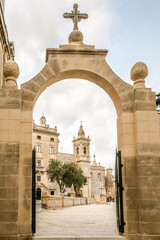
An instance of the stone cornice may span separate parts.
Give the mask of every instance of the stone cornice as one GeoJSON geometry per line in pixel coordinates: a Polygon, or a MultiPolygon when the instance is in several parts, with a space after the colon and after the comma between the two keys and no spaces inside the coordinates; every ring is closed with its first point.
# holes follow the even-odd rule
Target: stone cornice
{"type": "Polygon", "coordinates": [[[50,48],[46,49],[46,61],[47,63],[50,58],[54,58],[59,55],[67,55],[65,54],[69,55],[73,54],[78,55],[76,54],[83,55],[100,55],[105,57],[107,55],[108,51],[109,50],[103,49],[95,49],[85,48],[81,47],[83,48],[78,48],[77,46],[73,46],[69,48],[50,48]]]}
{"type": "Polygon", "coordinates": [[[37,128],[33,128],[33,132],[37,132],[38,134],[38,132],[43,133],[47,134],[46,133],[50,135],[54,135],[59,136],[60,134],[56,132],[55,132],[54,128],[53,131],[51,128],[47,129],[43,128],[44,129],[37,128]]]}

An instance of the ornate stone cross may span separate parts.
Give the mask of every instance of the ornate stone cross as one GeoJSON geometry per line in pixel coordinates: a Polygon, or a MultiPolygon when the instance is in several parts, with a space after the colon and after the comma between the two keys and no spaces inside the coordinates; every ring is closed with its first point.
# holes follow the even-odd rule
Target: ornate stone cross
{"type": "Polygon", "coordinates": [[[86,19],[88,18],[88,14],[84,13],[80,13],[80,11],[78,11],[78,4],[74,4],[73,6],[73,10],[72,13],[64,13],[63,16],[65,18],[71,18],[73,20],[74,26],[73,30],[78,30],[78,22],[82,21],[80,20],[82,19],[86,19]]]}

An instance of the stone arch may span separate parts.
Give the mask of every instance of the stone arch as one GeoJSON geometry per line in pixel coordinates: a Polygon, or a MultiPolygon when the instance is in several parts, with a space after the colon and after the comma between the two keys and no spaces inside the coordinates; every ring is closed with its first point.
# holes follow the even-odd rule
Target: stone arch
{"type": "Polygon", "coordinates": [[[29,81],[21,85],[22,91],[22,107],[27,105],[33,110],[36,101],[40,95],[46,88],[55,83],[62,80],[71,78],[75,78],[84,79],[96,84],[104,90],[111,98],[115,106],[118,116],[124,111],[132,111],[133,105],[132,103],[133,99],[133,86],[130,85],[121,80],[111,69],[104,59],[97,61],[99,60],[88,59],[85,63],[80,58],[77,64],[76,62],[77,60],[73,58],[69,59],[50,59],[40,73],[33,78],[29,81]]]}
{"type": "MultiPolygon", "coordinates": [[[[117,113],[117,125],[118,147],[122,154],[122,161],[123,167],[122,171],[124,192],[123,198],[124,208],[125,234],[131,240],[133,235],[138,236],[142,239],[149,227],[148,222],[153,226],[154,218],[148,215],[146,211],[143,212],[143,208],[148,204],[146,200],[146,189],[150,183],[143,188],[143,183],[146,184],[148,177],[144,182],[144,168],[147,170],[145,159],[150,163],[155,158],[154,166],[149,165],[148,173],[156,183],[156,177],[159,176],[159,172],[154,173],[158,168],[158,162],[155,157],[160,156],[160,144],[159,126],[160,121],[155,106],[155,93],[151,92],[151,89],[147,89],[143,83],[140,88],[131,86],[120,79],[111,69],[105,60],[107,50],[69,49],[58,48],[60,49],[47,49],[47,63],[40,73],[29,81],[21,85],[21,89],[16,96],[20,104],[20,138],[19,142],[20,150],[20,155],[19,172],[21,180],[19,183],[19,203],[18,212],[25,214],[20,214],[18,220],[18,225],[21,232],[30,231],[31,207],[30,202],[31,196],[26,197],[24,185],[27,189],[31,189],[31,181],[28,180],[31,174],[32,164],[32,114],[36,101],[40,95],[46,88],[55,83],[64,79],[73,78],[85,79],[94,83],[101,87],[111,98],[115,106],[117,113]]],[[[141,67],[138,71],[135,67],[135,76],[143,77],[143,70],[141,67]]],[[[148,235],[155,234],[159,234],[158,230],[153,228],[153,232],[150,228],[148,235]]],[[[138,77],[136,85],[140,81],[145,81],[138,77]]],[[[154,190],[158,198],[158,193],[155,185],[154,190]]],[[[150,212],[153,210],[154,206],[150,212]]]]}

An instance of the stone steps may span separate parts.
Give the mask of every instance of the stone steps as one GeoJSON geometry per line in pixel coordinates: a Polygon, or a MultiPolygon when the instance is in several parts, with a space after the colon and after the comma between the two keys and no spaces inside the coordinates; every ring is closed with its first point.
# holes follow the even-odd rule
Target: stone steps
{"type": "Polygon", "coordinates": [[[112,236],[94,237],[96,236],[92,237],[75,237],[71,236],[61,237],[43,236],[44,237],[39,236],[36,236],[32,237],[32,240],[126,240],[126,238],[121,236],[112,236]]]}

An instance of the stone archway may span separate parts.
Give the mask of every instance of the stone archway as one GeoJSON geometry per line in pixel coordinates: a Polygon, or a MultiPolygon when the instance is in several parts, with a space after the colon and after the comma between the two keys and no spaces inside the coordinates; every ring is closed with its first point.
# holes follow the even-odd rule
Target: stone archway
{"type": "Polygon", "coordinates": [[[126,239],[139,240],[157,240],[160,235],[159,228],[159,201],[158,203],[160,185],[159,184],[160,173],[158,167],[160,163],[160,118],[156,111],[155,102],[155,93],[145,87],[144,80],[147,74],[147,68],[145,64],[139,63],[134,66],[131,73],[134,83],[134,87],[121,80],[110,68],[105,60],[107,50],[96,50],[93,46],[83,45],[80,32],[76,30],[71,33],[69,44],[62,46],[58,49],[47,49],[46,56],[46,64],[40,73],[31,80],[21,85],[20,91],[16,87],[17,67],[13,61],[9,61],[5,66],[4,70],[4,75],[6,79],[6,86],[0,90],[1,126],[1,139],[0,152],[2,157],[3,167],[2,176],[4,183],[5,191],[3,204],[8,208],[8,217],[11,209],[14,209],[14,217],[11,222],[11,217],[6,218],[6,222],[2,223],[3,229],[3,235],[9,239],[30,239],[31,235],[31,189],[32,149],[32,114],[36,101],[42,92],[48,87],[58,81],[68,78],[78,78],[85,79],[94,83],[101,87],[111,98],[115,106],[117,113],[117,124],[118,148],[122,153],[124,196],[123,194],[124,210],[125,232],[126,239]],[[11,186],[14,191],[9,196],[8,191],[11,186]],[[10,226],[12,230],[9,235],[7,226],[10,226]],[[5,205],[7,200],[9,205],[5,205]]]}

